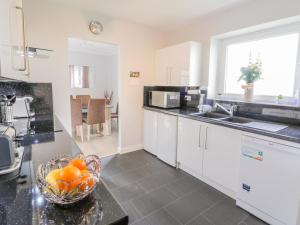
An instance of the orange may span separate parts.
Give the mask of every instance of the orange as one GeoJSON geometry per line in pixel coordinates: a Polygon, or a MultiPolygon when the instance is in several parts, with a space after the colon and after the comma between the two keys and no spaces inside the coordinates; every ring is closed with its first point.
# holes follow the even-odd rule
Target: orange
{"type": "Polygon", "coordinates": [[[58,186],[61,191],[71,191],[75,188],[81,183],[81,178],[80,180],[81,175],[81,171],[76,167],[71,165],[69,165],[65,167],[59,172],[59,174],[57,182],[58,186]]]}
{"type": "Polygon", "coordinates": [[[85,189],[90,188],[94,186],[95,184],[95,182],[91,175],[91,173],[87,170],[82,170],[81,172],[82,176],[81,181],[81,185],[79,186],[82,191],[87,190],[85,189]]]}
{"type": "Polygon", "coordinates": [[[86,170],[87,168],[86,164],[84,160],[79,158],[76,158],[72,160],[69,162],[69,165],[72,165],[76,167],[81,170],[86,170]]]}

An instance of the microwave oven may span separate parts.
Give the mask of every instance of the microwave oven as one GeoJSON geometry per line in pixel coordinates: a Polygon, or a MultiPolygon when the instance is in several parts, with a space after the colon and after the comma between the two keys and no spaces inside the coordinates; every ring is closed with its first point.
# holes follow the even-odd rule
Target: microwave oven
{"type": "Polygon", "coordinates": [[[149,105],[152,106],[163,108],[179,108],[180,106],[180,92],[173,92],[155,91],[151,91],[149,97],[149,105]]]}

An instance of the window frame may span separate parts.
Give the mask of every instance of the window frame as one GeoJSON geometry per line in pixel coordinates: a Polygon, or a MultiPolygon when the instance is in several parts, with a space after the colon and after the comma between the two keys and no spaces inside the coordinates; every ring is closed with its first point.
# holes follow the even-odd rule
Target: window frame
{"type": "MultiPolygon", "coordinates": [[[[286,35],[295,33],[299,33],[298,47],[296,61],[294,87],[293,94],[298,88],[300,91],[300,23],[299,23],[288,24],[290,25],[279,26],[271,28],[249,33],[244,33],[244,34],[222,39],[219,43],[218,55],[218,59],[219,65],[217,71],[218,75],[217,89],[217,93],[219,93],[219,97],[222,99],[236,100],[241,101],[243,100],[243,94],[225,93],[226,66],[227,52],[227,46],[234,44],[239,44],[254,41],[258,41],[264,39],[286,35]]],[[[274,103],[276,100],[276,96],[262,95],[254,95],[254,101],[264,102],[269,103],[274,103]]],[[[284,96],[288,101],[293,99],[292,97],[284,96]]]]}

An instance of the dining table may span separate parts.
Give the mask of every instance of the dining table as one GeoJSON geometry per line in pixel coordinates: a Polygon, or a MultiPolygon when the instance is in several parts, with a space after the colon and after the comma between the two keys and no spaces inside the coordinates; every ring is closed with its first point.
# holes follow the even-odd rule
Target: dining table
{"type": "MultiPolygon", "coordinates": [[[[113,106],[114,105],[105,105],[105,123],[103,125],[103,134],[104,136],[108,136],[111,135],[111,122],[112,124],[111,118],[111,114],[113,106]]],[[[88,107],[82,107],[82,113],[83,115],[87,115],[88,111],[88,107]]]]}

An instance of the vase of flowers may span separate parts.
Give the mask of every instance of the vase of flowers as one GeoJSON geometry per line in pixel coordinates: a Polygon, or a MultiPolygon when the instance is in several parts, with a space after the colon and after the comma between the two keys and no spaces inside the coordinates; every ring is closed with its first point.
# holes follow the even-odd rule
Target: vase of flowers
{"type": "Polygon", "coordinates": [[[105,99],[106,105],[110,105],[112,102],[113,98],[113,94],[114,94],[112,90],[110,93],[106,90],[104,93],[104,97],[105,99]]]}
{"type": "Polygon", "coordinates": [[[252,62],[251,57],[250,55],[249,62],[249,63],[247,67],[243,67],[239,70],[241,70],[241,75],[238,80],[239,81],[243,80],[246,83],[241,86],[244,90],[244,100],[247,101],[251,101],[253,100],[254,92],[254,84],[257,80],[261,79],[262,69],[262,63],[260,59],[258,57],[255,62],[252,62]]]}

